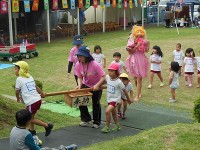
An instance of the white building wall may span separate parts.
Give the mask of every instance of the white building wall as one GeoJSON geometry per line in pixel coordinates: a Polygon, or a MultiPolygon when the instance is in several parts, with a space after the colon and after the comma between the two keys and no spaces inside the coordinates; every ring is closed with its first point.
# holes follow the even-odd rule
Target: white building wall
{"type": "MultiPolygon", "coordinates": [[[[118,12],[119,14],[119,18],[122,17],[124,17],[124,9],[123,7],[120,9],[116,7],[116,8],[111,7],[107,7],[105,10],[106,16],[105,20],[106,22],[110,21],[114,22],[118,22],[118,12]]],[[[128,7],[126,10],[126,17],[128,18],[128,22],[132,22],[132,19],[134,15],[137,21],[139,21],[141,20],[141,8],[139,5],[138,7],[134,7],[131,9],[128,7]]],[[[94,23],[95,21],[95,11],[92,5],[91,7],[86,10],[85,13],[86,20],[85,24],[92,23],[94,23]]],[[[103,18],[103,14],[102,7],[101,9],[99,5],[98,8],[96,10],[96,22],[101,22],[102,22],[103,18]]],[[[68,23],[71,24],[72,24],[72,17],[69,12],[68,15],[68,23]]],[[[74,23],[77,23],[77,19],[74,19],[74,23]]]]}

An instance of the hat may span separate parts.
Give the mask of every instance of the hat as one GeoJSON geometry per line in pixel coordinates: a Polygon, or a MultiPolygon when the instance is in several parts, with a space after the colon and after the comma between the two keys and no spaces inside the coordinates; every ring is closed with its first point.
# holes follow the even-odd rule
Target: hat
{"type": "Polygon", "coordinates": [[[26,77],[24,78],[29,78],[30,76],[29,72],[28,74],[29,68],[29,66],[27,62],[23,61],[19,61],[15,63],[13,63],[13,64],[20,67],[19,74],[19,76],[26,77]]]}
{"type": "Polygon", "coordinates": [[[119,77],[121,78],[125,78],[129,79],[129,77],[126,73],[122,73],[119,77]]]}
{"type": "Polygon", "coordinates": [[[76,55],[79,56],[77,55],[81,56],[85,56],[86,57],[91,59],[89,60],[94,60],[94,59],[90,53],[90,51],[89,47],[86,46],[82,46],[78,48],[78,51],[76,55]]]}
{"type": "Polygon", "coordinates": [[[74,38],[73,45],[79,45],[83,44],[83,40],[81,39],[83,39],[81,35],[75,35],[74,38]]]}
{"type": "Polygon", "coordinates": [[[114,70],[118,71],[119,75],[120,74],[120,70],[118,69],[120,69],[118,64],[116,63],[112,63],[108,66],[108,70],[114,70]]]}

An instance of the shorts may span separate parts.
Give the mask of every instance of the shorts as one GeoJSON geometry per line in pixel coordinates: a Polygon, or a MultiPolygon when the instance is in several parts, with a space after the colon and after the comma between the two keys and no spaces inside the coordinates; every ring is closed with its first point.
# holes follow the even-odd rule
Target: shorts
{"type": "Polygon", "coordinates": [[[200,74],[200,71],[198,70],[197,74],[200,74]]]}
{"type": "Polygon", "coordinates": [[[110,105],[114,107],[117,107],[118,103],[114,101],[110,102],[107,104],[110,105]]]}
{"type": "Polygon", "coordinates": [[[185,75],[193,75],[195,73],[193,72],[185,72],[185,75]]]}
{"type": "Polygon", "coordinates": [[[157,71],[151,70],[151,72],[156,73],[157,73],[157,74],[161,72],[162,71],[157,71]]]}
{"type": "Polygon", "coordinates": [[[177,90],[178,86],[172,85],[170,85],[170,88],[175,90],[176,88],[177,90]]]}
{"type": "Polygon", "coordinates": [[[41,100],[38,101],[26,107],[26,109],[30,111],[32,115],[33,114],[36,114],[37,110],[39,110],[42,102],[41,100]]]}

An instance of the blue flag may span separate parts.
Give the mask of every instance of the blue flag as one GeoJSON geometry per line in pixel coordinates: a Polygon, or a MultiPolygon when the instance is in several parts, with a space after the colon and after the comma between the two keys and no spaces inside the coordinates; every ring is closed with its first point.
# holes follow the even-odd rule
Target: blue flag
{"type": "Polygon", "coordinates": [[[24,0],[24,11],[26,12],[30,12],[30,1],[28,0],[24,0]]]}

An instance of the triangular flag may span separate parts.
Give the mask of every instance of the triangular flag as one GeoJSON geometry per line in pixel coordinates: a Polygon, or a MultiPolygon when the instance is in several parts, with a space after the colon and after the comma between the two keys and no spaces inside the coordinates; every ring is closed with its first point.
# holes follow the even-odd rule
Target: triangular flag
{"type": "Polygon", "coordinates": [[[58,10],[58,0],[53,0],[52,7],[53,10],[58,10]]]}
{"type": "Polygon", "coordinates": [[[106,0],[106,7],[110,7],[110,0],[106,0]]]}
{"type": "Polygon", "coordinates": [[[86,0],[86,2],[85,7],[88,8],[90,7],[90,0],[86,0]]]}
{"type": "Polygon", "coordinates": [[[44,9],[47,10],[49,9],[49,4],[48,0],[44,0],[44,9]]]}
{"type": "Polygon", "coordinates": [[[34,0],[33,3],[32,7],[32,11],[38,11],[39,0],[34,0]]]}
{"type": "Polygon", "coordinates": [[[132,8],[133,8],[133,1],[131,0],[129,0],[129,7],[132,8]]]}
{"type": "Polygon", "coordinates": [[[139,7],[138,6],[137,0],[134,0],[135,6],[135,7],[139,7]]]}
{"type": "Polygon", "coordinates": [[[116,0],[112,0],[112,7],[116,7],[117,3],[116,5],[116,0]]]}
{"type": "Polygon", "coordinates": [[[84,6],[83,1],[83,0],[78,0],[78,8],[83,8],[83,4],[84,6]]]}
{"type": "Polygon", "coordinates": [[[118,8],[121,8],[122,6],[122,0],[118,0],[118,8]]]}
{"type": "Polygon", "coordinates": [[[30,1],[28,0],[24,0],[24,11],[26,12],[30,12],[30,1]]]}
{"type": "Polygon", "coordinates": [[[4,14],[8,12],[8,3],[5,1],[0,1],[0,13],[3,14],[4,14]]]}
{"type": "Polygon", "coordinates": [[[98,3],[97,0],[93,0],[93,7],[96,8],[98,7],[98,3]]]}
{"type": "Polygon", "coordinates": [[[124,0],[124,9],[126,9],[128,4],[127,5],[127,0],[124,0]]]}
{"type": "Polygon", "coordinates": [[[100,0],[100,6],[103,10],[105,8],[104,1],[105,0],[100,0]]]}
{"type": "Polygon", "coordinates": [[[75,5],[75,0],[70,0],[71,5],[71,9],[74,10],[76,8],[75,5]]]}
{"type": "Polygon", "coordinates": [[[19,1],[17,0],[13,0],[12,3],[12,12],[19,12],[19,1]]]}

